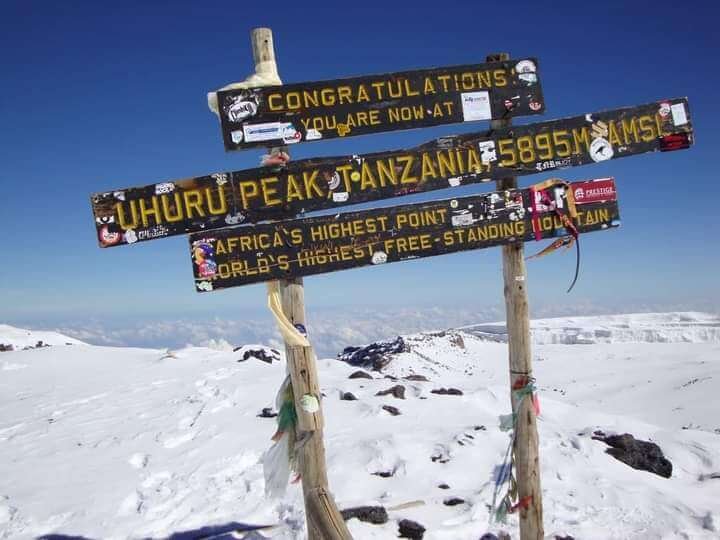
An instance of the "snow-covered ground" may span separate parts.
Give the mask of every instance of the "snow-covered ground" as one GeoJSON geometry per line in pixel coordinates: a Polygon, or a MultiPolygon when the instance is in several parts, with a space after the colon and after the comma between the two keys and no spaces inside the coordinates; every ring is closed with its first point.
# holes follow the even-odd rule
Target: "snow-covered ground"
{"type": "MultiPolygon", "coordinates": [[[[284,523],[284,527],[262,534],[276,538],[301,538],[304,521],[300,488],[293,484],[282,501],[265,500],[261,458],[275,429],[275,420],[256,416],[265,407],[270,407],[286,371],[282,362],[238,361],[241,352],[189,347],[178,351],[62,345],[74,341],[60,336],[54,347],[0,353],[0,538],[30,538],[50,533],[98,538],[155,538],[224,522],[284,523]]],[[[720,472],[720,343],[717,318],[702,313],[536,320],[534,357],[542,411],[539,426],[546,535],[571,535],[579,539],[654,538],[718,538],[720,534],[720,479],[708,476],[720,472]],[[632,469],[605,453],[606,445],[590,437],[598,429],[655,441],[674,465],[671,479],[632,469]]],[[[326,444],[331,488],[340,507],[373,504],[392,506],[421,499],[425,505],[390,512],[390,522],[378,526],[352,520],[348,523],[356,539],[397,538],[397,521],[407,517],[425,525],[427,539],[476,539],[489,530],[517,531],[515,516],[504,526],[488,525],[494,469],[502,460],[509,436],[498,428],[498,415],[509,412],[506,348],[497,325],[479,325],[458,333],[409,336],[410,352],[400,353],[373,379],[347,379],[356,368],[330,358],[318,361],[326,419],[326,444]],[[406,386],[405,400],[375,394],[397,383],[406,386]],[[458,387],[464,395],[437,395],[431,389],[458,387]],[[386,379],[411,374],[425,375],[430,382],[386,379]],[[381,406],[394,405],[403,414],[391,417],[381,406]],[[357,401],[339,400],[340,392],[353,392],[357,401]],[[466,501],[449,507],[442,503],[453,496],[466,501]]],[[[0,343],[7,343],[17,330],[1,326],[0,343]]],[[[31,332],[29,345],[50,339],[31,332]]]]}

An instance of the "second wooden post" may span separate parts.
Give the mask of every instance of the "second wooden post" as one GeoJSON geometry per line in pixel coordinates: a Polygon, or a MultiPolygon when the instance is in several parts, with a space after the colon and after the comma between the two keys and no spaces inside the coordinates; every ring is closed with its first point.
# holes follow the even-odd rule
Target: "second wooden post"
{"type": "MultiPolygon", "coordinates": [[[[509,367],[512,411],[516,419],[515,443],[514,448],[518,496],[519,501],[528,503],[519,505],[520,540],[541,540],[544,536],[542,501],[537,429],[535,412],[530,399],[518,399],[514,390],[532,378],[532,363],[528,296],[523,242],[502,246],[504,289],[509,355],[509,367]]],[[[505,190],[517,188],[517,177],[506,177],[497,181],[497,190],[505,190]]],[[[487,56],[487,61],[507,61],[510,57],[507,52],[487,56]]],[[[493,129],[506,127],[512,124],[510,118],[490,122],[493,129]]]]}

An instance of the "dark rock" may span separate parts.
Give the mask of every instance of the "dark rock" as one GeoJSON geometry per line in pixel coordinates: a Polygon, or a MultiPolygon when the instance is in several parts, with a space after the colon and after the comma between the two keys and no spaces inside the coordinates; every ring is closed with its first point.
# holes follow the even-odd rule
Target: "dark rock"
{"type": "Polygon", "coordinates": [[[376,396],[392,395],[394,397],[398,399],[405,399],[405,387],[401,385],[397,385],[385,390],[376,392],[376,396]]]}
{"type": "MultiPolygon", "coordinates": [[[[244,351],[242,358],[237,361],[240,362],[246,361],[252,357],[267,363],[271,363],[274,361],[280,361],[280,353],[275,349],[262,348],[250,349],[250,348],[244,351]]],[[[232,350],[236,352],[243,347],[238,347],[232,350]]]]}
{"type": "Polygon", "coordinates": [[[477,425],[472,428],[476,431],[481,431],[479,430],[486,431],[486,427],[483,425],[477,425]]]}
{"type": "Polygon", "coordinates": [[[397,377],[395,377],[391,375],[385,375],[384,378],[387,379],[394,381],[396,381],[398,380],[397,377]]]}
{"type": "Polygon", "coordinates": [[[651,472],[665,478],[670,478],[672,474],[672,463],[664,457],[662,451],[657,444],[651,442],[638,440],[629,434],[615,435],[606,436],[601,432],[596,431],[593,439],[602,441],[612,447],[606,450],[606,453],[635,469],[651,472]]]}
{"type": "Polygon", "coordinates": [[[437,487],[441,489],[450,489],[450,486],[448,484],[444,483],[440,484],[437,487]]]}
{"type": "Polygon", "coordinates": [[[406,380],[411,381],[430,382],[425,376],[416,374],[412,374],[405,377],[403,378],[406,380]]]}
{"type": "Polygon", "coordinates": [[[371,473],[373,475],[378,476],[384,478],[388,478],[394,476],[395,471],[380,471],[371,473]]]}
{"type": "Polygon", "coordinates": [[[341,514],[344,520],[346,521],[353,518],[356,518],[362,521],[374,524],[383,524],[388,522],[388,515],[386,509],[381,506],[360,506],[341,510],[341,514]]]}
{"type": "Polygon", "coordinates": [[[438,462],[443,464],[449,462],[449,457],[442,454],[436,454],[432,456],[431,457],[431,461],[434,462],[438,462]]]}
{"type": "Polygon", "coordinates": [[[350,392],[341,392],[340,399],[343,400],[351,401],[358,400],[358,399],[355,395],[350,392]]]}
{"type": "Polygon", "coordinates": [[[338,359],[355,366],[369,367],[374,370],[379,371],[391,361],[392,355],[409,351],[409,348],[402,337],[398,336],[397,338],[391,341],[376,342],[364,347],[348,347],[344,349],[342,353],[338,354],[338,359]]]}
{"type": "Polygon", "coordinates": [[[354,372],[347,378],[352,379],[356,379],[360,378],[369,379],[373,379],[372,375],[364,371],[360,370],[354,372]]]}
{"type": "Polygon", "coordinates": [[[431,390],[431,393],[442,395],[463,395],[463,392],[461,390],[454,388],[438,388],[440,389],[435,389],[431,390]]]}
{"type": "Polygon", "coordinates": [[[449,340],[451,344],[459,348],[464,350],[465,348],[464,340],[461,334],[457,333],[450,333],[448,337],[449,340]]]}
{"type": "Polygon", "coordinates": [[[465,502],[465,500],[461,498],[456,497],[452,497],[443,501],[443,504],[447,506],[454,506],[462,504],[466,503],[465,502]]]}
{"type": "Polygon", "coordinates": [[[268,407],[269,408],[263,408],[260,414],[256,415],[259,417],[264,418],[273,418],[278,416],[278,412],[274,412],[272,408],[268,407]]]}
{"type": "Polygon", "coordinates": [[[401,413],[399,409],[395,407],[388,405],[384,405],[383,404],[382,409],[388,412],[392,415],[394,416],[401,415],[401,413]]]}
{"type": "Polygon", "coordinates": [[[399,538],[408,538],[410,539],[421,540],[423,537],[426,529],[422,525],[414,521],[406,519],[404,519],[399,522],[399,538]]]}
{"type": "Polygon", "coordinates": [[[12,344],[4,344],[0,343],[0,352],[9,352],[14,350],[14,348],[12,344]]]}
{"type": "Polygon", "coordinates": [[[575,540],[573,536],[569,535],[562,536],[560,535],[555,535],[554,539],[557,540],[575,540]]]}

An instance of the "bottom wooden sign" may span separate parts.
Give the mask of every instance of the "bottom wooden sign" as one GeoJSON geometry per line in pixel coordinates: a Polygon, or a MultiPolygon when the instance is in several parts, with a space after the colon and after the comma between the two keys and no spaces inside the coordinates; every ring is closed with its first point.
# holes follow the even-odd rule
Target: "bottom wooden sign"
{"type": "Polygon", "coordinates": [[[526,188],[431,202],[405,205],[265,224],[232,227],[190,235],[190,246],[197,291],[203,292],[277,279],[285,279],[483,248],[521,241],[530,241],[568,235],[561,215],[569,215],[574,201],[576,210],[573,222],[579,234],[620,226],[615,184],[612,177],[568,184],[559,183],[542,190],[526,188]],[[569,200],[568,190],[573,191],[569,200]]]}

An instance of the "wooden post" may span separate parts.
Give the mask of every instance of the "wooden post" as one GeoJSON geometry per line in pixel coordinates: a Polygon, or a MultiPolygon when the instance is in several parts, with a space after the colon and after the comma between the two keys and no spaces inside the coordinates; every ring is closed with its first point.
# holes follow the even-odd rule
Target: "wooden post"
{"type": "MultiPolygon", "coordinates": [[[[536,416],[530,399],[518,400],[512,391],[517,382],[532,376],[532,366],[530,328],[526,273],[523,242],[502,246],[504,287],[508,341],[511,397],[512,410],[517,419],[515,444],[514,448],[518,497],[521,501],[530,496],[528,507],[519,510],[521,540],[541,540],[544,536],[536,416]]],[[[505,177],[497,181],[497,190],[503,190],[517,188],[517,177],[505,177]]],[[[490,122],[493,129],[502,128],[512,125],[510,118],[490,122]]],[[[504,61],[510,58],[507,52],[487,56],[487,61],[504,61]]]]}
{"type": "MultiPolygon", "coordinates": [[[[294,346],[286,343],[286,354],[295,400],[295,406],[298,418],[297,437],[300,446],[298,460],[302,480],[308,535],[308,540],[352,540],[350,533],[329,491],[323,437],[323,421],[320,390],[315,359],[312,347],[294,346]]],[[[283,312],[294,326],[305,328],[304,288],[302,278],[280,282],[283,312]]],[[[253,55],[257,73],[277,72],[274,50],[272,32],[269,28],[257,28],[252,31],[253,55]]],[[[272,148],[270,153],[285,152],[286,148],[272,148]]]]}

